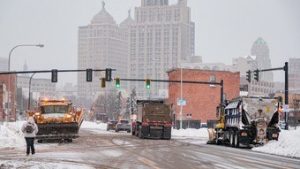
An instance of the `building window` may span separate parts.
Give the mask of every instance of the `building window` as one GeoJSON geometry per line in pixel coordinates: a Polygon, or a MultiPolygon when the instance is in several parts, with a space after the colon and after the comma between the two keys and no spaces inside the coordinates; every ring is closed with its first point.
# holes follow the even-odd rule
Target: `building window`
{"type": "MultiPolygon", "coordinates": [[[[215,75],[211,75],[209,78],[209,82],[216,82],[216,76],[215,75]]],[[[215,85],[211,84],[210,87],[215,87],[215,85]]]]}

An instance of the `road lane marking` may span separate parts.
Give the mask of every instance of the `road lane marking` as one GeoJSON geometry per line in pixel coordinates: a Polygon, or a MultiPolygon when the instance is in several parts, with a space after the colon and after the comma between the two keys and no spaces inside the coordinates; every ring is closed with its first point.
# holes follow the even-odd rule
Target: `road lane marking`
{"type": "Polygon", "coordinates": [[[160,169],[159,166],[158,168],[156,163],[152,161],[142,157],[138,157],[138,160],[142,162],[150,167],[154,169],[160,169]]]}

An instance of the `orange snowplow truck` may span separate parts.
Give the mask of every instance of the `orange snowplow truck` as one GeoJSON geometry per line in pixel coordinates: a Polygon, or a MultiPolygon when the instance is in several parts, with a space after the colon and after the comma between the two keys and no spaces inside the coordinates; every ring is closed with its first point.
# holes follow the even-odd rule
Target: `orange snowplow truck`
{"type": "Polygon", "coordinates": [[[32,111],[28,112],[28,116],[33,116],[38,127],[37,139],[41,142],[42,140],[57,139],[65,140],[70,141],[73,139],[79,137],[78,132],[82,122],[83,122],[83,112],[81,108],[76,108],[72,107],[71,101],[63,99],[40,99],[38,104],[38,108],[36,111],[32,111]]]}

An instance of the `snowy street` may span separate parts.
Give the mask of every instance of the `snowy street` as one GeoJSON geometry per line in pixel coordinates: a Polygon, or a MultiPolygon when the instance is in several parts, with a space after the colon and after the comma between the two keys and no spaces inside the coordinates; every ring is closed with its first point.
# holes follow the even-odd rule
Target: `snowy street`
{"type": "Polygon", "coordinates": [[[238,149],[229,147],[212,145],[206,145],[206,138],[200,134],[196,137],[189,137],[189,133],[185,136],[181,133],[173,133],[173,139],[169,140],[139,139],[125,132],[116,133],[113,131],[106,131],[102,127],[94,128],[90,126],[83,127],[80,131],[80,137],[71,143],[36,143],[36,155],[27,157],[25,154],[25,147],[12,147],[0,148],[0,169],[13,168],[40,168],[45,169],[64,168],[84,168],[82,169],[94,168],[172,168],[230,168],[299,168],[300,164],[300,160],[296,159],[266,154],[252,151],[249,149],[238,149]]]}

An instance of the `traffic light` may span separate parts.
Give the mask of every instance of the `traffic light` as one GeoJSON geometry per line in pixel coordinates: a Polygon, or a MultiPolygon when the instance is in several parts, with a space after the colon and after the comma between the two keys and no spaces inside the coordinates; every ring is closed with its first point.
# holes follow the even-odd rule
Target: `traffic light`
{"type": "Polygon", "coordinates": [[[254,71],[254,79],[257,81],[259,81],[259,70],[258,69],[254,71]]]}
{"type": "Polygon", "coordinates": [[[93,70],[91,69],[86,69],[86,81],[88,82],[92,82],[93,70]]]}
{"type": "Polygon", "coordinates": [[[110,68],[106,68],[105,73],[105,80],[107,81],[111,81],[112,79],[111,74],[112,76],[112,69],[110,68]]]}
{"type": "Polygon", "coordinates": [[[119,78],[114,79],[116,80],[116,88],[120,88],[120,78],[119,78]]]}
{"type": "Polygon", "coordinates": [[[149,89],[150,89],[150,79],[146,79],[146,88],[149,89]]]}
{"type": "Polygon", "coordinates": [[[105,82],[106,79],[105,78],[101,78],[101,87],[104,88],[105,88],[106,84],[106,80],[105,82]]]}
{"type": "Polygon", "coordinates": [[[56,83],[58,80],[57,76],[58,74],[58,70],[56,69],[52,69],[51,74],[51,81],[52,83],[56,83]]]}
{"type": "Polygon", "coordinates": [[[251,71],[249,71],[251,70],[247,71],[246,78],[246,79],[250,84],[251,80],[251,71]]]}

